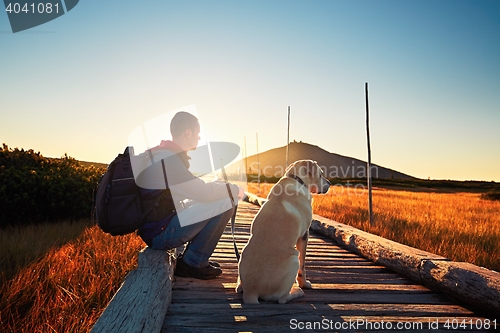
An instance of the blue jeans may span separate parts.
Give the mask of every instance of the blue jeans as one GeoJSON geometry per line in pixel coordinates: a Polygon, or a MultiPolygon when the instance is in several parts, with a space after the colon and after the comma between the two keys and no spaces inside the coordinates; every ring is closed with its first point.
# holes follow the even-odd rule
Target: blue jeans
{"type": "MultiPolygon", "coordinates": [[[[209,265],[209,259],[213,252],[229,220],[233,214],[234,210],[232,207],[227,210],[227,201],[220,205],[221,210],[226,209],[226,211],[222,212],[215,216],[196,223],[181,226],[177,215],[173,218],[164,230],[158,235],[152,239],[151,248],[159,250],[166,250],[176,248],[188,242],[188,244],[183,254],[183,261],[190,266],[200,268],[209,265]]],[[[210,203],[198,203],[188,208],[191,210],[204,212],[208,206],[212,207],[219,202],[214,202],[210,203]]]]}

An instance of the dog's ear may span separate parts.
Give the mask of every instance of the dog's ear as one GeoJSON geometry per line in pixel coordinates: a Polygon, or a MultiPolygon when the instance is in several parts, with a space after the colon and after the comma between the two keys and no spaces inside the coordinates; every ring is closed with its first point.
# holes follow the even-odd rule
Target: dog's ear
{"type": "Polygon", "coordinates": [[[299,176],[303,176],[303,177],[307,176],[307,172],[304,172],[304,169],[305,171],[307,167],[305,164],[306,161],[304,160],[299,160],[290,164],[286,169],[284,175],[286,175],[290,173],[299,176]]]}
{"type": "Polygon", "coordinates": [[[301,178],[304,178],[309,176],[309,161],[305,160],[299,160],[294,163],[289,170],[292,173],[301,178]]]}
{"type": "Polygon", "coordinates": [[[293,163],[285,170],[285,175],[291,172],[296,175],[302,178],[310,178],[315,179],[319,177],[321,172],[317,162],[310,160],[300,160],[293,163]]]}
{"type": "Polygon", "coordinates": [[[310,160],[308,160],[307,163],[307,176],[312,178],[315,179],[319,177],[321,173],[320,170],[320,169],[316,161],[310,160]]]}
{"type": "Polygon", "coordinates": [[[315,193],[320,193],[320,189],[321,177],[323,171],[316,161],[309,160],[307,164],[307,176],[311,179],[309,187],[310,192],[314,194],[315,193]]]}

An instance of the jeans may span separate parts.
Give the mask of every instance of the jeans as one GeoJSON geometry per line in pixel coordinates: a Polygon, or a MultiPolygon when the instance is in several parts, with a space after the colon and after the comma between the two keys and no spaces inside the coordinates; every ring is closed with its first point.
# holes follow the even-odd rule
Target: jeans
{"type": "Polygon", "coordinates": [[[198,268],[204,267],[209,264],[209,259],[213,252],[229,220],[232,216],[234,211],[228,198],[207,203],[197,203],[186,209],[187,213],[181,212],[180,215],[205,216],[211,216],[199,222],[185,225],[185,223],[181,224],[177,215],[173,218],[164,230],[160,234],[153,238],[151,244],[153,249],[162,250],[166,250],[176,248],[188,242],[188,244],[183,254],[183,261],[190,266],[198,268]]]}

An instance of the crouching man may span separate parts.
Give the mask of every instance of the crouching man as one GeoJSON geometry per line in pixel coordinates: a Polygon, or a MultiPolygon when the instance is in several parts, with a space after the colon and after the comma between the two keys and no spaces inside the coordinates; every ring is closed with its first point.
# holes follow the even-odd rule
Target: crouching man
{"type": "MultiPolygon", "coordinates": [[[[141,237],[152,249],[163,250],[173,249],[187,243],[184,251],[177,261],[175,275],[182,277],[191,277],[199,279],[213,279],[220,275],[222,271],[218,263],[209,260],[229,220],[233,214],[233,209],[226,184],[222,182],[206,182],[189,171],[189,160],[188,151],[196,149],[199,140],[200,125],[196,117],[186,112],[178,112],[173,118],[170,125],[172,140],[163,141],[157,146],[149,150],[152,162],[139,176],[136,180],[141,188],[141,198],[143,202],[150,202],[162,196],[156,208],[146,217],[145,222],[139,231],[141,237]]],[[[244,189],[234,184],[229,184],[234,200],[240,200],[244,194],[244,189]]]]}

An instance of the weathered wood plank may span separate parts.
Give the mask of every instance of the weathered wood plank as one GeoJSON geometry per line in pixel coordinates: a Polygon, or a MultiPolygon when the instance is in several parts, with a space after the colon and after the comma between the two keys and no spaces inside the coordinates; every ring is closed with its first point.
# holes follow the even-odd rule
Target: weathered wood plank
{"type": "Polygon", "coordinates": [[[457,305],[446,305],[438,304],[440,305],[426,304],[327,304],[334,311],[338,311],[343,315],[360,315],[360,314],[373,316],[376,315],[406,316],[411,315],[415,317],[445,315],[452,317],[459,317],[473,315],[474,312],[457,305]]]}
{"type": "MultiPolygon", "coordinates": [[[[445,304],[443,305],[453,304],[450,299],[440,294],[430,293],[410,293],[407,291],[402,291],[396,292],[392,291],[374,291],[370,292],[364,291],[361,293],[348,292],[346,293],[333,290],[309,289],[305,291],[305,296],[290,302],[295,303],[321,302],[326,303],[351,303],[368,304],[368,303],[379,304],[445,304]]],[[[193,290],[181,290],[186,292],[181,295],[174,290],[172,298],[172,303],[198,303],[221,301],[242,302],[242,296],[233,291],[211,288],[207,286],[206,290],[197,289],[193,290]]],[[[268,302],[274,304],[275,302],[268,302]]]]}
{"type": "Polygon", "coordinates": [[[428,252],[415,249],[405,245],[390,241],[384,238],[364,232],[353,227],[341,224],[314,214],[311,229],[316,232],[335,240],[338,244],[342,244],[352,251],[404,275],[415,281],[420,282],[420,265],[422,260],[427,259],[448,260],[445,258],[428,252]]]}
{"type": "Polygon", "coordinates": [[[491,306],[491,308],[496,314],[500,319],[500,274],[496,272],[467,263],[459,262],[447,262],[432,260],[424,260],[422,263],[421,274],[424,284],[432,288],[451,295],[460,300],[480,307],[486,305],[491,306]]]}
{"type": "Polygon", "coordinates": [[[312,303],[307,306],[300,304],[288,304],[286,308],[277,306],[273,304],[248,305],[240,303],[220,304],[190,304],[178,303],[170,306],[168,311],[169,315],[182,316],[188,316],[193,314],[200,315],[212,315],[215,313],[228,313],[232,316],[237,315],[269,315],[280,314],[286,312],[297,314],[302,313],[307,313],[312,314],[316,313],[327,316],[353,316],[362,314],[368,316],[404,316],[421,317],[426,316],[431,317],[446,314],[450,317],[465,317],[473,315],[473,312],[456,305],[439,305],[417,304],[334,304],[312,303]]]}
{"type": "MultiPolygon", "coordinates": [[[[397,283],[387,284],[365,283],[353,283],[353,281],[349,281],[340,283],[330,283],[324,280],[320,281],[324,283],[312,281],[312,289],[339,290],[346,292],[352,290],[358,291],[363,290],[399,290],[403,292],[414,290],[414,291],[431,292],[431,290],[423,286],[414,284],[410,282],[403,284],[397,283]]],[[[177,278],[173,288],[175,289],[180,288],[204,288],[207,286],[215,286],[219,288],[230,289],[236,287],[236,277],[233,279],[228,279],[220,280],[218,279],[206,281],[199,281],[183,278],[177,278]]]]}
{"type": "MultiPolygon", "coordinates": [[[[344,294],[351,293],[380,293],[382,292],[395,294],[399,293],[410,294],[419,293],[428,294],[433,292],[423,286],[415,285],[374,284],[319,284],[312,283],[312,290],[335,291],[335,292],[344,294]]],[[[224,292],[228,294],[234,293],[236,282],[218,284],[212,283],[206,283],[176,282],[173,291],[181,291],[188,290],[192,292],[202,291],[213,292],[224,292]]]]}
{"type": "Polygon", "coordinates": [[[337,222],[319,216],[314,214],[311,229],[334,240],[339,244],[373,261],[381,264],[413,280],[464,302],[471,304],[500,317],[500,273],[476,266],[469,263],[453,262],[446,258],[385,239],[337,222]]]}
{"type": "Polygon", "coordinates": [[[142,332],[147,333],[160,331],[172,296],[172,280],[174,268],[173,252],[157,251],[145,247],[139,254],[138,268],[128,274],[123,283],[91,330],[92,333],[126,332],[137,333],[142,332]]]}

